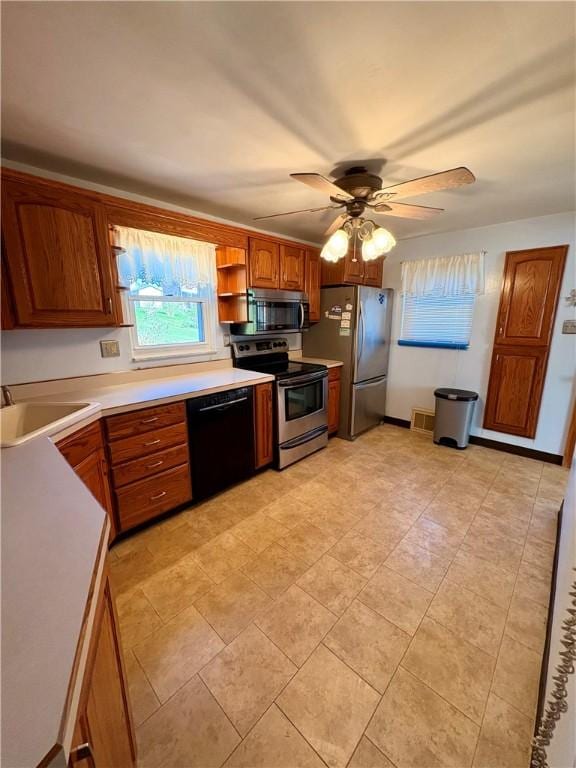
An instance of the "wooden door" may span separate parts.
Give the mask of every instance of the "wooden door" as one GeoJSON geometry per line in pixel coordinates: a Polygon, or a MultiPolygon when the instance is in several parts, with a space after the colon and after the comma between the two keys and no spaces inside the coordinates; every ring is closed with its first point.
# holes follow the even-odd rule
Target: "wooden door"
{"type": "Polygon", "coordinates": [[[535,432],[539,409],[533,406],[540,401],[544,378],[547,350],[522,347],[500,347],[494,348],[484,422],[484,428],[533,438],[535,432]]]}
{"type": "Polygon", "coordinates": [[[344,283],[360,284],[364,284],[364,272],[365,264],[362,259],[360,250],[357,251],[356,256],[356,261],[354,261],[354,253],[352,249],[349,249],[344,259],[344,283]]]}
{"type": "Polygon", "coordinates": [[[89,745],[93,768],[132,768],[135,764],[135,749],[132,722],[126,681],[123,666],[117,624],[108,583],[106,583],[98,608],[90,650],[90,654],[82,698],[80,714],[75,736],[75,746],[80,743],[89,745]]]}
{"type": "Polygon", "coordinates": [[[264,288],[279,289],[280,256],[279,255],[279,245],[271,241],[250,238],[249,259],[249,264],[250,286],[256,288],[264,288]]]}
{"type": "Polygon", "coordinates": [[[511,252],[507,253],[503,288],[501,294],[495,343],[503,345],[547,346],[550,342],[567,251],[567,246],[554,247],[511,252]]]}
{"type": "Polygon", "coordinates": [[[280,245],[280,289],[287,290],[304,291],[305,287],[305,254],[304,249],[294,246],[280,245]]]}
{"type": "Polygon", "coordinates": [[[530,438],[535,437],[554,322],[568,246],[553,247],[510,252],[506,256],[503,285],[500,302],[484,416],[484,428],[530,438]]]}
{"type": "Polygon", "coordinates": [[[256,385],[254,394],[255,398],[255,465],[257,469],[271,463],[273,459],[273,438],[274,434],[273,423],[273,408],[272,397],[273,387],[272,382],[256,385]]]}
{"type": "Polygon", "coordinates": [[[333,434],[337,432],[339,428],[340,408],[340,387],[341,389],[340,376],[336,379],[329,380],[328,385],[328,433],[333,434]]]}
{"type": "Polygon", "coordinates": [[[319,252],[308,249],[306,251],[306,273],[305,290],[308,296],[309,304],[309,321],[312,323],[320,321],[320,281],[321,269],[319,252]]]}
{"type": "Polygon", "coordinates": [[[382,287],[383,272],[383,258],[380,257],[375,260],[364,263],[364,272],[363,281],[364,285],[380,288],[382,287]]]}
{"type": "Polygon", "coordinates": [[[83,327],[116,325],[117,295],[114,284],[112,258],[108,240],[108,227],[103,207],[78,193],[72,193],[64,189],[51,189],[31,183],[5,181],[2,188],[2,226],[6,259],[12,291],[16,325],[30,327],[83,327]]]}
{"type": "Polygon", "coordinates": [[[113,540],[117,532],[116,529],[109,483],[107,461],[103,448],[92,453],[79,464],[74,467],[74,471],[83,482],[103,508],[107,511],[111,524],[111,540],[113,540]]]}

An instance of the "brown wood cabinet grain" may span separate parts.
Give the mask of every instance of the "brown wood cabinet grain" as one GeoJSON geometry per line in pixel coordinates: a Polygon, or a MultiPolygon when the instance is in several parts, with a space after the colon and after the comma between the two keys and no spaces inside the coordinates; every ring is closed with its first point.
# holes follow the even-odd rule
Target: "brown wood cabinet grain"
{"type": "Polygon", "coordinates": [[[345,257],[334,263],[321,260],[321,283],[322,287],[346,284],[366,285],[377,287],[382,287],[384,257],[382,257],[370,262],[364,262],[360,253],[356,252],[356,259],[351,248],[345,257]]]}
{"type": "Polygon", "coordinates": [[[134,768],[136,761],[135,738],[118,630],[118,624],[107,574],[104,574],[103,588],[97,598],[96,615],[89,650],[88,661],[82,688],[79,713],[71,753],[70,765],[90,765],[94,768],[134,768]],[[88,758],[84,760],[76,759],[76,749],[81,745],[87,745],[88,758]]]}
{"type": "Polygon", "coordinates": [[[252,288],[263,288],[278,289],[280,282],[280,248],[279,244],[270,240],[266,240],[254,238],[250,238],[249,243],[249,283],[252,288]]]}
{"type": "Polygon", "coordinates": [[[503,285],[500,300],[484,416],[483,428],[530,438],[535,438],[554,323],[568,246],[559,246],[508,252],[506,256],[503,285]]]}
{"type": "Polygon", "coordinates": [[[378,259],[364,263],[364,269],[363,284],[369,286],[380,288],[382,287],[383,273],[384,259],[380,256],[378,259]]]}
{"type": "Polygon", "coordinates": [[[108,235],[109,231],[103,208],[78,192],[70,192],[64,189],[52,189],[32,183],[17,181],[5,181],[2,187],[2,226],[6,264],[10,279],[15,325],[21,327],[79,327],[112,326],[117,324],[119,298],[115,286],[108,235]]]}
{"type": "Polygon", "coordinates": [[[110,540],[113,541],[117,533],[118,528],[112,500],[109,478],[109,469],[103,441],[100,422],[97,421],[65,438],[57,443],[57,447],[76,473],[107,513],[111,524],[110,540]]]}
{"type": "Polygon", "coordinates": [[[141,434],[186,421],[184,401],[180,401],[163,405],[139,409],[127,413],[106,417],[106,431],[109,440],[115,440],[141,434]]]}
{"type": "Polygon", "coordinates": [[[151,456],[143,456],[116,466],[112,468],[113,487],[117,488],[159,473],[171,468],[187,463],[189,459],[188,445],[184,443],[155,453],[151,456]]]}
{"type": "Polygon", "coordinates": [[[110,442],[109,451],[112,466],[156,453],[172,446],[187,443],[187,426],[185,422],[176,424],[110,442]]]}
{"type": "Polygon", "coordinates": [[[255,464],[256,468],[260,468],[269,464],[273,461],[273,439],[274,435],[273,414],[273,404],[272,400],[273,388],[272,382],[255,385],[254,391],[254,400],[255,438],[255,464]]]}
{"type": "Polygon", "coordinates": [[[304,291],[305,287],[305,252],[303,248],[296,246],[280,245],[280,277],[279,288],[283,290],[304,291]]]}
{"type": "Polygon", "coordinates": [[[308,296],[309,304],[309,322],[314,323],[320,321],[320,311],[321,303],[320,296],[321,268],[319,251],[311,249],[306,249],[305,264],[306,273],[305,290],[308,296]]]}
{"type": "Polygon", "coordinates": [[[124,531],[154,518],[191,500],[192,494],[190,468],[189,463],[173,468],[152,477],[126,485],[116,491],[118,515],[121,530],[124,531]]]}
{"type": "Polygon", "coordinates": [[[331,435],[336,433],[339,429],[340,411],[341,372],[339,367],[328,369],[328,434],[331,435]]]}

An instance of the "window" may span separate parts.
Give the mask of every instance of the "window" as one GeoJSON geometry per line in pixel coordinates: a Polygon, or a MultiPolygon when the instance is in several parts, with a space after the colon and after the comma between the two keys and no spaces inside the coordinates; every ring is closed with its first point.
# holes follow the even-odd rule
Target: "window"
{"type": "Polygon", "coordinates": [[[399,345],[465,349],[469,346],[476,295],[483,292],[484,278],[484,253],[407,262],[402,264],[402,326],[399,345]]]}
{"type": "Polygon", "coordinates": [[[469,344],[475,299],[475,294],[461,294],[463,295],[441,297],[427,296],[420,297],[404,296],[402,310],[402,329],[399,344],[409,346],[427,346],[466,349],[469,344]]]}
{"type": "Polygon", "coordinates": [[[128,322],[132,325],[131,332],[134,360],[213,353],[221,343],[217,320],[217,312],[215,296],[216,275],[215,268],[215,249],[213,245],[188,239],[128,228],[116,227],[115,232],[116,243],[121,250],[118,257],[118,269],[120,281],[125,288],[125,308],[128,322]]]}

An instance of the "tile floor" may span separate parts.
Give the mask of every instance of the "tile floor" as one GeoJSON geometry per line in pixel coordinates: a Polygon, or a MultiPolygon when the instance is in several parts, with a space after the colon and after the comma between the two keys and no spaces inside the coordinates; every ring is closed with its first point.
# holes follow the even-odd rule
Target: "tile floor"
{"type": "Polygon", "coordinates": [[[430,768],[437,766],[489,768],[527,768],[545,630],[556,520],[567,476],[562,468],[473,446],[462,452],[435,446],[427,438],[385,425],[349,443],[334,438],[327,449],[280,473],[270,470],[212,500],[178,514],[116,545],[110,555],[139,747],[139,765],[145,768],[430,768]]]}

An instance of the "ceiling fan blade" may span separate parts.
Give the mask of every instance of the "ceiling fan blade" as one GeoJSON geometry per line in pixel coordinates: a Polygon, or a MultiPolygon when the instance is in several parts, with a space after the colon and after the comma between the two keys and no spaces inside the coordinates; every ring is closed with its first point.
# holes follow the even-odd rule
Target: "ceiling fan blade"
{"type": "Polygon", "coordinates": [[[316,190],[334,197],[338,197],[344,200],[351,200],[355,198],[347,192],[328,179],[316,173],[292,173],[291,177],[311,187],[316,190]]]}
{"type": "Polygon", "coordinates": [[[323,211],[333,209],[337,209],[342,206],[336,205],[331,205],[318,208],[306,209],[263,216],[253,218],[253,221],[256,221],[274,218],[289,215],[304,213],[309,213],[323,211]]]}
{"type": "Polygon", "coordinates": [[[414,196],[440,190],[455,188],[475,182],[475,177],[470,170],[464,167],[456,168],[423,177],[387,187],[380,190],[375,193],[375,199],[398,199],[404,197],[414,196]]]}
{"type": "Polygon", "coordinates": [[[400,218],[421,219],[429,219],[442,212],[445,209],[398,203],[388,201],[388,202],[374,206],[372,210],[377,213],[384,214],[400,218]]]}
{"type": "Polygon", "coordinates": [[[340,228],[343,223],[344,223],[349,216],[346,214],[340,214],[332,223],[325,232],[325,235],[330,235],[340,228]]]}

